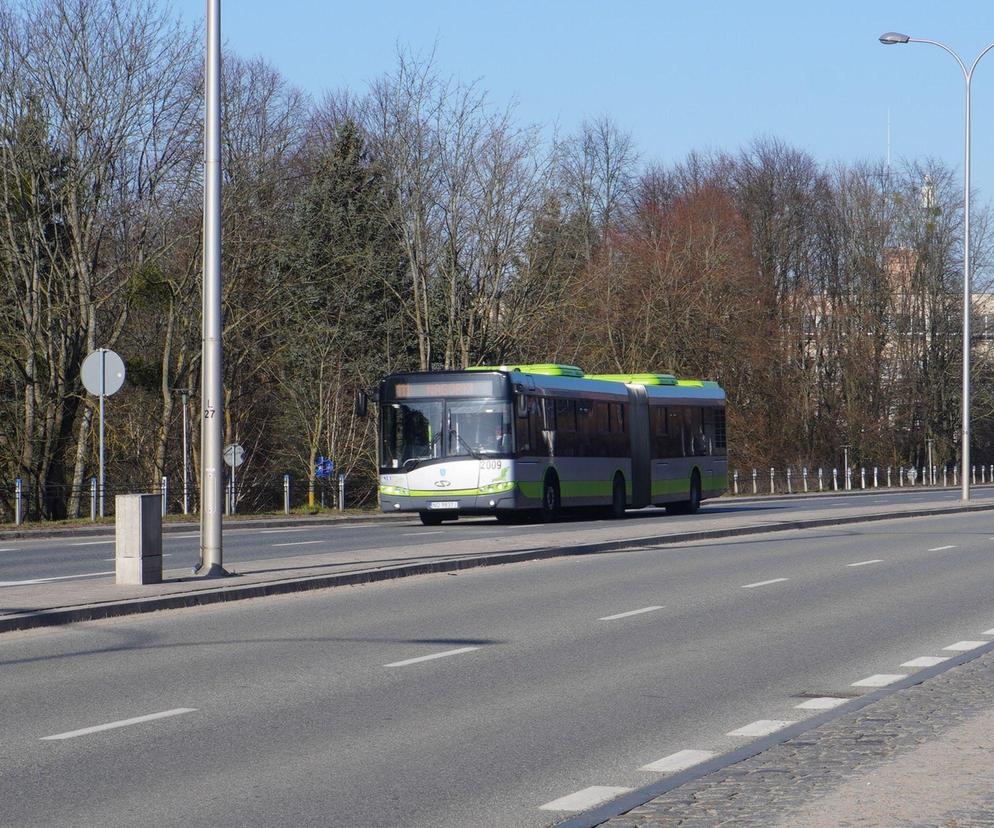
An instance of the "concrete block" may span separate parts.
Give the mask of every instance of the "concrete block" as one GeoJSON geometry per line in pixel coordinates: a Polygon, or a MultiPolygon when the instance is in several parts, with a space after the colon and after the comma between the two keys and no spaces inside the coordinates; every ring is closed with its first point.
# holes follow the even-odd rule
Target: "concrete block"
{"type": "Polygon", "coordinates": [[[116,557],[116,583],[120,585],[156,584],[162,583],[162,573],[163,569],[161,556],[139,558],[131,557],[116,557]]]}
{"type": "Polygon", "coordinates": [[[135,494],[131,495],[118,495],[115,500],[116,581],[120,584],[160,583],[162,579],[161,494],[135,494]]]}

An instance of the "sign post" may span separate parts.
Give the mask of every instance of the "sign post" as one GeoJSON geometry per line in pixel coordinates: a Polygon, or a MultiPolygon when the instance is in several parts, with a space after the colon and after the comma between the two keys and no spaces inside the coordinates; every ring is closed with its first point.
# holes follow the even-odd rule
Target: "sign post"
{"type": "Polygon", "coordinates": [[[245,452],[242,446],[238,444],[230,444],[223,450],[223,458],[225,463],[230,467],[231,471],[230,502],[229,513],[233,514],[237,511],[236,506],[236,495],[237,491],[235,482],[236,478],[235,469],[244,462],[244,458],[245,452]]]}
{"type": "Polygon", "coordinates": [[[81,378],[87,392],[99,396],[99,516],[103,518],[105,511],[105,397],[115,394],[122,386],[125,376],[125,366],[119,355],[111,350],[101,348],[88,354],[81,367],[81,378]]]}

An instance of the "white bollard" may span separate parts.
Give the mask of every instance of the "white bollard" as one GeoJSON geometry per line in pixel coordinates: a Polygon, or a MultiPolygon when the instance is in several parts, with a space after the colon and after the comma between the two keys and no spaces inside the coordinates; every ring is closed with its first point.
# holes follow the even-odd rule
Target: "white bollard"
{"type": "Polygon", "coordinates": [[[733,474],[733,494],[737,496],[739,492],[738,489],[738,478],[739,474],[737,470],[733,474]]]}
{"type": "Polygon", "coordinates": [[[878,488],[878,467],[874,466],[873,469],[873,487],[874,489],[878,488]]]}
{"type": "Polygon", "coordinates": [[[958,466],[954,464],[953,469],[953,485],[954,487],[958,486],[958,466]]]}
{"type": "Polygon", "coordinates": [[[803,488],[804,493],[808,493],[808,470],[806,466],[802,468],[803,488]]]}
{"type": "Polygon", "coordinates": [[[865,467],[861,467],[860,471],[861,483],[861,489],[866,490],[866,472],[865,467]]]}
{"type": "Polygon", "coordinates": [[[852,468],[847,466],[845,470],[845,490],[849,492],[852,488],[852,468]]]}
{"type": "Polygon", "coordinates": [[[346,476],[343,472],[338,475],[338,510],[343,512],[346,507],[345,498],[345,490],[346,476]]]}
{"type": "Polygon", "coordinates": [[[283,479],[284,512],[286,516],[290,514],[290,495],[291,491],[290,486],[290,474],[284,474],[283,479]]]}
{"type": "Polygon", "coordinates": [[[886,484],[887,488],[890,488],[892,484],[891,472],[891,468],[889,465],[887,468],[887,482],[886,484]]]}
{"type": "Polygon", "coordinates": [[[823,491],[823,471],[822,467],[819,467],[818,472],[818,491],[821,492],[823,491]]]}
{"type": "Polygon", "coordinates": [[[791,481],[792,479],[792,475],[791,468],[788,466],[786,470],[786,480],[787,490],[788,494],[792,494],[792,485],[791,481]]]}
{"type": "Polygon", "coordinates": [[[947,471],[948,471],[946,466],[944,466],[943,469],[943,473],[942,477],[943,481],[942,485],[945,487],[947,486],[947,471]]]}
{"type": "Polygon", "coordinates": [[[833,485],[833,490],[838,492],[838,472],[837,467],[833,467],[832,471],[833,485]]]}
{"type": "Polygon", "coordinates": [[[23,484],[21,478],[16,478],[15,483],[15,525],[20,526],[24,518],[23,503],[23,484]]]}
{"type": "Polygon", "coordinates": [[[899,469],[899,483],[900,487],[904,487],[904,470],[902,465],[899,469]]]}
{"type": "Polygon", "coordinates": [[[770,493],[774,495],[774,484],[775,470],[772,466],[770,469],[770,493]]]}
{"type": "Polygon", "coordinates": [[[753,493],[754,495],[758,493],[757,478],[757,470],[754,468],[752,471],[752,475],[753,493]]]}
{"type": "Polygon", "coordinates": [[[160,485],[161,501],[161,516],[165,516],[168,510],[167,506],[168,500],[168,476],[162,476],[160,485]]]}
{"type": "Polygon", "coordinates": [[[971,471],[972,485],[976,485],[976,467],[974,464],[971,468],[971,471]]]}
{"type": "Polygon", "coordinates": [[[91,477],[91,521],[96,521],[97,515],[97,502],[98,498],[97,493],[97,477],[91,477]]]}

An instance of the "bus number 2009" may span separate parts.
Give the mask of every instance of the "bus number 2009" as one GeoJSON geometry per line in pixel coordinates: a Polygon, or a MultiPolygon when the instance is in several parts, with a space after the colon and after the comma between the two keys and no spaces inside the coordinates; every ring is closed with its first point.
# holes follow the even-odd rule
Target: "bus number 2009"
{"type": "Polygon", "coordinates": [[[481,463],[481,468],[484,470],[499,470],[502,466],[501,460],[483,460],[481,463]]]}

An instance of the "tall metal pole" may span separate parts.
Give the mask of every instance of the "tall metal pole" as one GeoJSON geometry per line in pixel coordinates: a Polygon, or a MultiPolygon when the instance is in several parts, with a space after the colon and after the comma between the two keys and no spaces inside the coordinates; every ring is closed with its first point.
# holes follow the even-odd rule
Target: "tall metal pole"
{"type": "Polygon", "coordinates": [[[105,512],[105,400],[106,376],[106,349],[100,348],[99,352],[100,356],[99,389],[99,490],[99,516],[104,518],[105,512]]]}
{"type": "Polygon", "coordinates": [[[980,60],[994,47],[994,42],[983,49],[968,69],[958,53],[944,43],[930,39],[914,38],[895,32],[887,32],[878,39],[885,45],[901,44],[911,42],[932,44],[942,49],[955,59],[963,74],[965,85],[964,166],[964,236],[963,327],[962,361],[963,365],[961,415],[961,466],[962,470],[961,497],[963,501],[970,501],[970,375],[971,353],[970,326],[971,301],[970,236],[971,141],[971,86],[973,74],[980,60]]]}
{"type": "Polygon", "coordinates": [[[221,178],[220,155],[220,0],[206,0],[207,30],[205,73],[205,148],[202,382],[202,442],[201,465],[202,494],[201,523],[201,562],[197,572],[208,577],[219,577],[229,574],[223,569],[222,548],[222,513],[223,491],[222,457],[223,443],[222,429],[223,415],[221,279],[221,178]]]}

